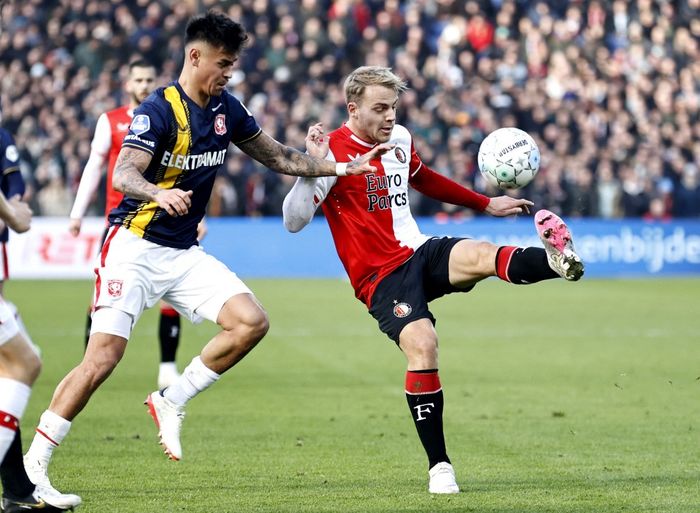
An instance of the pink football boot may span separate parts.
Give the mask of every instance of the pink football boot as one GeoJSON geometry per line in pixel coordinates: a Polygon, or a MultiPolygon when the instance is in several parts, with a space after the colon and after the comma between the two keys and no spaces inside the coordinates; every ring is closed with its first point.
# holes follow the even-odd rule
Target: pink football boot
{"type": "Polygon", "coordinates": [[[542,241],[547,254],[549,266],[563,278],[569,281],[577,281],[584,275],[584,266],[580,258],[575,252],[570,231],[564,222],[560,217],[548,210],[539,210],[535,216],[535,227],[542,241]]]}

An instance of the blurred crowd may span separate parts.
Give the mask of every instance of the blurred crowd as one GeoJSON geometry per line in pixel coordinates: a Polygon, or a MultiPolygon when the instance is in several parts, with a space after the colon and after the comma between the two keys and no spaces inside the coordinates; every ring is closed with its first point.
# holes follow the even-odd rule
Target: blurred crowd
{"type": "MultiPolygon", "coordinates": [[[[517,126],[533,134],[542,151],[542,167],[534,183],[518,193],[535,201],[538,208],[547,208],[567,216],[671,218],[700,217],[700,0],[465,0],[280,0],[196,1],[23,0],[3,3],[0,39],[0,99],[3,125],[16,136],[34,208],[42,215],[64,216],[69,213],[99,114],[127,102],[122,88],[129,60],[141,55],[159,67],[162,85],[176,78],[183,59],[183,33],[188,17],[212,7],[224,11],[247,28],[251,40],[228,87],[244,102],[268,135],[302,149],[307,126],[321,120],[327,129],[338,127],[345,119],[342,79],[353,68],[364,64],[390,66],[411,86],[401,99],[398,122],[410,128],[422,159],[436,170],[472,188],[493,195],[476,168],[476,152],[483,137],[500,126],[517,126]]],[[[209,215],[277,216],[292,179],[267,171],[233,148],[214,188],[209,215]]],[[[460,218],[474,213],[418,196],[411,198],[415,214],[460,218]]],[[[100,215],[99,201],[92,213],[100,215]]]]}

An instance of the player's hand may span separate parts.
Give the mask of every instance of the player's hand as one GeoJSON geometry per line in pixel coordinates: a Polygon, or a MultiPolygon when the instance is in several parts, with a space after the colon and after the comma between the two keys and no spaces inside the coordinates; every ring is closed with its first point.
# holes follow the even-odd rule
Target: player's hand
{"type": "Polygon", "coordinates": [[[383,143],[376,146],[371,150],[361,156],[354,159],[348,163],[346,170],[347,175],[358,175],[376,171],[376,167],[371,165],[370,162],[374,159],[379,157],[389,151],[395,148],[396,144],[383,143]]]}
{"type": "Polygon", "coordinates": [[[158,206],[164,209],[170,215],[174,217],[186,215],[188,213],[191,203],[192,191],[184,191],[180,189],[161,189],[155,196],[154,200],[158,203],[158,206]]]}
{"type": "Polygon", "coordinates": [[[69,222],[69,232],[75,237],[77,237],[80,233],[82,220],[80,219],[71,218],[69,222]]]}
{"type": "Polygon", "coordinates": [[[531,201],[520,198],[515,198],[508,196],[492,197],[484,212],[496,217],[503,217],[511,215],[524,214],[529,214],[530,212],[529,207],[535,204],[531,201]]]}
{"type": "Polygon", "coordinates": [[[200,222],[197,227],[197,241],[202,241],[208,232],[207,224],[204,218],[200,221],[200,222]]]}
{"type": "Polygon", "coordinates": [[[14,195],[8,202],[12,212],[12,216],[6,220],[8,226],[17,233],[22,233],[28,231],[31,225],[32,211],[28,204],[22,201],[19,195],[14,195]]]}
{"type": "Polygon", "coordinates": [[[309,127],[305,141],[306,148],[308,154],[319,159],[325,159],[326,156],[329,150],[329,137],[324,135],[323,127],[322,123],[318,123],[309,127]]]}

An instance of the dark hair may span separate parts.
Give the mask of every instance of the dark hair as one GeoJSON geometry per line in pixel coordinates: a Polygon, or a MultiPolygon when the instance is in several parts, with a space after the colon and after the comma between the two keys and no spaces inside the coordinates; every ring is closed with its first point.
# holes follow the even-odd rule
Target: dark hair
{"type": "Polygon", "coordinates": [[[206,15],[194,17],[189,21],[186,28],[185,45],[195,41],[203,41],[217,48],[223,48],[226,52],[237,54],[241,51],[248,39],[248,36],[243,26],[224,15],[216,12],[209,11],[206,15]]]}
{"type": "Polygon", "coordinates": [[[150,62],[145,59],[141,58],[137,58],[129,63],[129,71],[131,72],[134,68],[138,67],[141,68],[155,68],[155,66],[150,62]]]}

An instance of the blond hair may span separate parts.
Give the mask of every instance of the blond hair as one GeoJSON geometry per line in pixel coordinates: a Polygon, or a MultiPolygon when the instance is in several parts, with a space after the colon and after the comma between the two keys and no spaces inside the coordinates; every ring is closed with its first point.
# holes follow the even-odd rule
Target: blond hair
{"type": "Polygon", "coordinates": [[[407,89],[407,84],[399,77],[391,71],[391,68],[376,66],[363,66],[356,69],[348,75],[344,83],[345,103],[358,102],[365,92],[366,87],[376,85],[392,89],[399,94],[407,89]]]}

